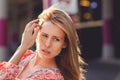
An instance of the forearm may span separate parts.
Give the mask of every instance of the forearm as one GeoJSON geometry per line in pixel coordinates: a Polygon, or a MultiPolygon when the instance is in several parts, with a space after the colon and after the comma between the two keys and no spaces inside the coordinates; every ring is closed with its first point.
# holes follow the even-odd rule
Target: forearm
{"type": "Polygon", "coordinates": [[[19,46],[18,48],[9,61],[11,63],[18,65],[18,64],[20,61],[23,55],[27,50],[28,49],[22,46],[19,46]]]}
{"type": "Polygon", "coordinates": [[[20,61],[24,53],[30,48],[34,45],[38,32],[41,27],[37,24],[39,20],[37,19],[35,20],[34,20],[30,22],[26,25],[25,29],[22,35],[21,44],[16,51],[12,57],[12,58],[8,61],[17,65],[20,61]]]}

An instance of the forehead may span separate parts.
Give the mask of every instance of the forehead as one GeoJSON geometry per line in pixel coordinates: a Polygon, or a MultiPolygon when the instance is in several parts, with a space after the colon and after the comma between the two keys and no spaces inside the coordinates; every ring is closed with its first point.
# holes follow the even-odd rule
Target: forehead
{"type": "Polygon", "coordinates": [[[41,29],[41,32],[43,32],[47,34],[49,34],[55,36],[64,37],[65,35],[64,31],[57,25],[52,23],[49,21],[45,22],[44,22],[41,29]]]}

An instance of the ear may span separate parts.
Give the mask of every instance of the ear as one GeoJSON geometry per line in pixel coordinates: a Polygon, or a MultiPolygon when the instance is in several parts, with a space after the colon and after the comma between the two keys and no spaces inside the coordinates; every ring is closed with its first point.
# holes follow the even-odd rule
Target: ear
{"type": "Polygon", "coordinates": [[[67,43],[65,42],[64,41],[63,48],[66,48],[67,47],[67,43]]]}

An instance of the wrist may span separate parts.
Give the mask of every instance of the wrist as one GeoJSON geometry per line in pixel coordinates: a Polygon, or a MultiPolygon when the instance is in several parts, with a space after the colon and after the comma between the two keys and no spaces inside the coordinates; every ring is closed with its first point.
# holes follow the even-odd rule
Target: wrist
{"type": "Polygon", "coordinates": [[[20,53],[25,53],[28,49],[26,46],[20,45],[17,50],[19,54],[20,53]]]}

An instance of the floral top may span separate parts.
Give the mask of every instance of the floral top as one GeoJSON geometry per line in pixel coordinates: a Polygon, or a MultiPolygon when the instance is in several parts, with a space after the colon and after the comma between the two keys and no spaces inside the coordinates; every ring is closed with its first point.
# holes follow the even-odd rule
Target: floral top
{"type": "MultiPolygon", "coordinates": [[[[22,58],[19,64],[20,65],[16,65],[8,62],[1,62],[0,65],[0,80],[20,80],[18,79],[17,78],[25,67],[29,61],[29,60],[35,56],[36,55],[31,53],[35,53],[33,51],[29,50],[28,50],[22,58]]],[[[24,79],[22,80],[64,80],[63,76],[61,74],[59,69],[57,68],[42,68],[44,69],[40,69],[36,71],[29,75],[24,79]]]]}

